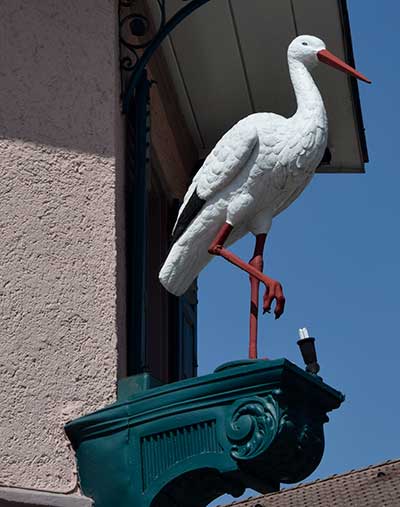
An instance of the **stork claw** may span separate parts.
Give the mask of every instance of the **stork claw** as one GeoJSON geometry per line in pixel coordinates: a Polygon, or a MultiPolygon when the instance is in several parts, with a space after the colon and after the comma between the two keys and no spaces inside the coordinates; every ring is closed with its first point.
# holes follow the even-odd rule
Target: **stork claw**
{"type": "Polygon", "coordinates": [[[275,315],[275,319],[279,319],[282,314],[283,314],[285,305],[285,298],[283,294],[283,290],[281,285],[279,282],[270,279],[267,284],[265,282],[266,290],[263,299],[263,313],[270,313],[272,304],[275,298],[276,302],[274,313],[275,315]]]}

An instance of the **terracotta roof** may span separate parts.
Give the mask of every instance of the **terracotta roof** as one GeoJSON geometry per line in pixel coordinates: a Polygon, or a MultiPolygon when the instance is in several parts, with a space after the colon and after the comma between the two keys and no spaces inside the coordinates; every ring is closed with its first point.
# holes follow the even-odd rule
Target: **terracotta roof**
{"type": "Polygon", "coordinates": [[[320,480],[282,490],[280,492],[252,498],[231,504],[231,507],[400,507],[400,459],[390,461],[358,470],[353,470],[343,474],[339,474],[320,480]]]}

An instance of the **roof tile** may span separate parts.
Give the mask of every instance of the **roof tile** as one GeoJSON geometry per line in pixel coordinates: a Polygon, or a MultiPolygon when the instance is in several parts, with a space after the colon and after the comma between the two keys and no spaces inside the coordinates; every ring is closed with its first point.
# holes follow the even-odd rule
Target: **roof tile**
{"type": "Polygon", "coordinates": [[[367,507],[400,507],[400,459],[390,461],[358,470],[352,470],[343,474],[336,474],[325,479],[319,479],[310,483],[302,483],[294,487],[282,490],[278,492],[234,503],[230,507],[367,507]]]}

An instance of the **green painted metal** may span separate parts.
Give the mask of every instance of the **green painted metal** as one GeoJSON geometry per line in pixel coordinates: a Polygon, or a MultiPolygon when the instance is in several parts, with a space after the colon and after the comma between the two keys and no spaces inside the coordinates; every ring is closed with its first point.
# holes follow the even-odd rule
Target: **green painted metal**
{"type": "Polygon", "coordinates": [[[125,191],[126,221],[126,254],[127,284],[127,304],[128,308],[127,323],[127,366],[128,374],[132,375],[145,372],[147,367],[146,346],[146,317],[147,301],[146,284],[148,245],[147,233],[148,227],[148,203],[147,190],[149,183],[150,174],[148,166],[148,131],[150,91],[151,83],[147,78],[147,72],[144,71],[136,88],[134,106],[130,111],[127,117],[126,162],[126,187],[125,191]]]}
{"type": "Polygon", "coordinates": [[[117,390],[117,400],[120,402],[128,400],[140,393],[153,388],[162,386],[164,384],[160,380],[154,377],[148,373],[140,374],[122,378],[118,381],[117,390]]]}
{"type": "Polygon", "coordinates": [[[285,359],[272,361],[256,360],[239,361],[223,365],[212,374],[150,389],[67,424],[66,431],[76,452],[80,483],[84,494],[95,499],[95,507],[203,507],[226,491],[238,497],[247,486],[264,493],[278,490],[281,482],[290,483],[305,479],[318,466],[324,451],[323,424],[328,421],[326,413],[339,407],[344,398],[342,394],[327,385],[318,377],[303,371],[285,359]]]}

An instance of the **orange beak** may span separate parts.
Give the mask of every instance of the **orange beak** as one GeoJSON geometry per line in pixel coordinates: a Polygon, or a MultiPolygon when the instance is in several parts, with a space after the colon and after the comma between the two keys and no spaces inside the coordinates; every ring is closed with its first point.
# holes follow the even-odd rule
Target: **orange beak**
{"type": "Polygon", "coordinates": [[[330,52],[325,49],[324,50],[320,50],[317,54],[318,59],[322,62],[351,75],[367,83],[371,83],[371,81],[363,75],[330,52]]]}

